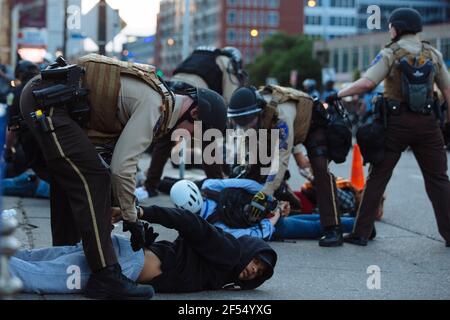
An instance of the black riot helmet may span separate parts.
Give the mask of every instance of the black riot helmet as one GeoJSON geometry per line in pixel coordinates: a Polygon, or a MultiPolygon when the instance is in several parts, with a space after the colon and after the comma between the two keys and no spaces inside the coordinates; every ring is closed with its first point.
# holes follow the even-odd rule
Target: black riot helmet
{"type": "Polygon", "coordinates": [[[40,73],[40,69],[39,66],[32,62],[27,60],[21,60],[16,65],[14,74],[15,78],[24,82],[32,78],[40,73]]]}
{"type": "MultiPolygon", "coordinates": [[[[212,129],[217,129],[223,132],[225,131],[227,122],[227,117],[226,104],[222,96],[216,92],[212,90],[203,88],[191,88],[186,91],[186,95],[190,96],[194,101],[193,107],[198,106],[198,121],[202,121],[203,130],[212,129]]],[[[179,120],[180,123],[183,119],[183,118],[179,120]]],[[[185,112],[189,113],[190,111],[185,112]]]]}
{"type": "Polygon", "coordinates": [[[237,124],[241,126],[245,126],[257,116],[262,112],[266,104],[264,99],[255,87],[243,87],[236,90],[231,97],[228,109],[228,118],[233,121],[237,124]]]}
{"type": "Polygon", "coordinates": [[[231,60],[230,65],[228,68],[228,72],[235,75],[238,78],[240,86],[244,86],[247,84],[248,80],[248,75],[246,71],[244,70],[243,65],[242,52],[241,54],[240,50],[234,47],[226,47],[221,50],[222,54],[230,58],[231,60]]]}
{"type": "Polygon", "coordinates": [[[399,8],[394,10],[391,14],[389,19],[389,23],[395,28],[398,34],[397,38],[405,34],[415,34],[421,32],[423,28],[423,23],[422,18],[420,14],[417,10],[410,8],[399,8]]]}

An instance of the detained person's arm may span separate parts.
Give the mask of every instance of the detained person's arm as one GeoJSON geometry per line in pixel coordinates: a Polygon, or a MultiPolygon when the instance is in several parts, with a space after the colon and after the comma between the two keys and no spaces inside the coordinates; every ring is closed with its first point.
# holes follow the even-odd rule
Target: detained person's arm
{"type": "Polygon", "coordinates": [[[254,194],[260,191],[263,186],[257,182],[253,180],[247,179],[208,179],[203,183],[202,189],[207,189],[220,192],[224,189],[229,188],[241,188],[249,192],[254,194]]]}
{"type": "Polygon", "coordinates": [[[143,209],[142,219],[151,223],[159,224],[167,228],[177,230],[180,236],[186,241],[201,255],[206,259],[214,263],[219,264],[226,268],[233,268],[239,259],[239,243],[232,236],[227,234],[210,224],[198,215],[189,212],[185,210],[170,208],[163,208],[156,206],[152,206],[143,209]]]}

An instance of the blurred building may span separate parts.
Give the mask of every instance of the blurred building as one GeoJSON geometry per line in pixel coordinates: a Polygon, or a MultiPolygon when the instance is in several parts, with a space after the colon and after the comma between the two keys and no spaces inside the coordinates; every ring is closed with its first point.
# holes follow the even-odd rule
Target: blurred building
{"type": "MultiPolygon", "coordinates": [[[[19,54],[22,58],[38,62],[42,61],[46,57],[53,56],[63,47],[64,13],[64,0],[0,0],[0,55],[1,61],[9,64],[13,64],[16,58],[14,54],[11,54],[11,50],[18,50],[19,54]],[[12,19],[15,15],[19,19],[12,19]]],[[[67,46],[68,52],[68,56],[73,56],[84,48],[81,40],[72,36],[78,30],[69,30],[67,46]]],[[[81,0],[69,0],[67,4],[73,8],[79,8],[80,18],[81,16],[81,0]]]]}
{"type": "MultiPolygon", "coordinates": [[[[262,51],[262,43],[268,36],[279,31],[283,31],[290,34],[298,34],[303,32],[303,0],[191,0],[191,16],[190,49],[192,50],[199,46],[213,46],[217,47],[232,46],[239,48],[242,52],[244,57],[244,62],[249,62],[262,51]]],[[[182,42],[184,7],[185,0],[161,0],[156,39],[156,65],[168,75],[182,60],[182,42]]]]}
{"type": "Polygon", "coordinates": [[[154,65],[155,47],[155,35],[145,37],[133,37],[123,44],[122,60],[129,61],[146,64],[154,65]]]}
{"type": "MultiPolygon", "coordinates": [[[[377,32],[375,33],[338,38],[326,41],[324,40],[316,41],[314,45],[314,52],[317,58],[321,61],[322,65],[335,70],[338,82],[343,82],[354,81],[353,76],[356,70],[364,72],[368,67],[377,54],[386,44],[390,42],[390,35],[386,32],[377,32]]],[[[421,39],[429,42],[435,47],[442,52],[446,64],[450,67],[450,33],[447,31],[450,30],[450,22],[444,24],[428,25],[424,27],[424,31],[420,35],[421,39]]]]}
{"type": "Polygon", "coordinates": [[[417,9],[421,14],[426,25],[440,23],[444,23],[450,21],[449,11],[450,7],[449,1],[443,0],[305,0],[304,4],[305,18],[304,33],[311,36],[325,39],[371,32],[376,31],[386,31],[388,25],[387,21],[391,12],[395,9],[401,7],[411,7],[417,9]],[[381,24],[382,28],[379,30],[370,30],[367,26],[367,22],[369,15],[368,8],[373,5],[379,6],[381,13],[381,24]]]}

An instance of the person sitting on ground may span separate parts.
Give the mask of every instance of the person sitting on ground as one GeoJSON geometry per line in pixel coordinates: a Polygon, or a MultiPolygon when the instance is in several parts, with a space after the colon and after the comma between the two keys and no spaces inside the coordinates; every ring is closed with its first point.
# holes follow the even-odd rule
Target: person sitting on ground
{"type": "MultiPolygon", "coordinates": [[[[129,240],[119,235],[112,235],[112,241],[124,274],[130,279],[139,283],[152,285],[157,293],[182,293],[233,288],[239,287],[243,290],[255,289],[272,277],[277,260],[277,254],[270,246],[260,239],[252,237],[244,237],[237,239],[210,224],[200,217],[182,209],[164,208],[153,206],[145,208],[138,207],[139,218],[154,224],[159,224],[167,228],[177,230],[180,236],[174,241],[155,241],[158,234],[146,223],[146,248],[137,252],[133,251],[129,240]]],[[[58,247],[20,251],[10,260],[10,272],[22,280],[25,292],[45,294],[62,294],[79,293],[84,292],[91,272],[81,245],[74,246],[58,247]],[[81,278],[79,282],[75,281],[73,286],[68,285],[71,275],[67,273],[71,266],[77,266],[81,278]]],[[[112,216],[121,216],[120,208],[113,208],[112,216]]]]}
{"type": "MultiPolygon", "coordinates": [[[[267,213],[266,218],[259,220],[253,220],[248,210],[252,201],[254,194],[258,193],[264,186],[255,181],[247,179],[209,179],[204,182],[201,192],[195,183],[187,180],[181,180],[174,185],[171,190],[171,199],[175,206],[186,210],[198,215],[212,224],[237,238],[244,236],[250,236],[268,240],[293,239],[319,239],[323,234],[319,216],[310,214],[302,215],[297,212],[292,212],[288,202],[281,202],[266,209],[267,213]]],[[[354,217],[342,217],[342,223],[343,231],[352,229],[355,221],[354,217]]]]}

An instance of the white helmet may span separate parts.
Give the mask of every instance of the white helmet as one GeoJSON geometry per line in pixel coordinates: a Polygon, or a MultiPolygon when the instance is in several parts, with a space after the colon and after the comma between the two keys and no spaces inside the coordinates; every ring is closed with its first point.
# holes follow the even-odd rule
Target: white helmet
{"type": "Polygon", "coordinates": [[[173,185],[170,191],[170,198],[177,208],[184,209],[192,213],[198,213],[202,208],[203,203],[203,199],[200,191],[196,184],[191,181],[187,180],[181,180],[173,185]]]}

